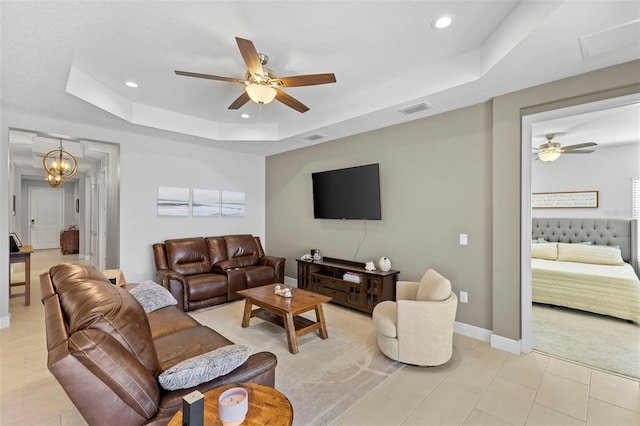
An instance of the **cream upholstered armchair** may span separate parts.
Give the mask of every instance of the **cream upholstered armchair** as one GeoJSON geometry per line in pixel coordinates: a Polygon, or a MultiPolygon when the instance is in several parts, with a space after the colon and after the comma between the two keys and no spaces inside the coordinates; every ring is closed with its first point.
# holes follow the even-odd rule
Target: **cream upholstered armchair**
{"type": "Polygon", "coordinates": [[[396,291],[396,301],[385,301],[376,305],[372,315],[380,350],[388,357],[404,363],[422,366],[437,366],[445,363],[451,358],[453,349],[453,332],[458,300],[456,294],[451,292],[451,282],[431,268],[423,276],[420,282],[398,281],[396,291]]]}

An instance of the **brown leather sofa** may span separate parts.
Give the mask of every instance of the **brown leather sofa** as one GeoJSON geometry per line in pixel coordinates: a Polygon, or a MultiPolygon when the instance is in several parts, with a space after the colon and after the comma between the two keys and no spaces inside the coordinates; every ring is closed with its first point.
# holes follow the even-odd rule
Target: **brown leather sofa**
{"type": "Polygon", "coordinates": [[[171,292],[183,310],[189,311],[240,299],[236,291],[264,285],[284,282],[285,258],[280,257],[266,256],[259,237],[246,234],[213,237],[198,237],[167,240],[163,243],[157,243],[153,245],[154,256],[157,273],[156,280],[171,292]]]}
{"type": "Polygon", "coordinates": [[[196,389],[202,392],[230,383],[252,382],[273,386],[277,361],[274,354],[267,352],[254,353],[239,367],[225,375],[188,389],[166,391],[160,386],[157,378],[160,373],[182,361],[233,343],[212,329],[201,325],[175,305],[163,307],[147,314],[139,303],[126,289],[113,285],[99,272],[88,266],[61,264],[40,276],[42,299],[44,305],[48,356],[47,366],[88,423],[92,425],[125,425],[164,424],[182,407],[182,397],[196,389]]]}

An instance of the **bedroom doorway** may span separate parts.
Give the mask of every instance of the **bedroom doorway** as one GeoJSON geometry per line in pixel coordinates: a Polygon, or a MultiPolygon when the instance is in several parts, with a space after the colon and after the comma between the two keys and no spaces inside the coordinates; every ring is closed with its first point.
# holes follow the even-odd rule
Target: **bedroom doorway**
{"type": "MultiPolygon", "coordinates": [[[[578,133],[582,130],[581,118],[590,120],[589,125],[597,123],[597,115],[617,115],[618,119],[624,114],[614,114],[621,107],[640,104],[640,93],[612,98],[539,112],[540,108],[522,116],[522,215],[521,220],[522,256],[521,260],[522,306],[522,351],[538,350],[565,359],[589,365],[640,379],[640,372],[616,367],[613,363],[638,365],[640,357],[640,325],[615,319],[562,308],[534,305],[532,299],[531,274],[531,220],[533,216],[558,217],[631,218],[631,191],[617,191],[616,196],[627,197],[626,205],[613,205],[604,203],[597,209],[532,210],[530,195],[534,192],[567,192],[581,190],[599,189],[609,202],[614,194],[602,188],[577,188],[584,182],[569,179],[563,182],[561,166],[576,166],[581,161],[584,169],[597,170],[599,179],[604,180],[616,175],[618,166],[610,161],[613,151],[622,149],[622,143],[610,146],[603,142],[595,130],[581,136],[587,141],[600,142],[593,157],[581,156],[572,156],[553,163],[545,163],[534,159],[531,147],[541,145],[535,141],[548,133],[565,133],[557,137],[568,144],[578,143],[570,139],[570,132],[578,133]],[[584,340],[589,339],[592,343],[575,352],[568,336],[578,336],[584,340]],[[541,178],[540,173],[550,172],[551,168],[540,169],[549,165],[555,169],[556,180],[550,183],[541,178]],[[599,160],[597,168],[592,166],[595,159],[599,160]],[[591,161],[587,166],[585,159],[591,161]]],[[[636,129],[634,141],[624,142],[635,145],[629,150],[638,159],[640,130],[636,129]]],[[[629,123],[618,121],[614,127],[639,125],[635,114],[635,122],[629,123]]],[[[579,175],[570,168],[563,173],[568,177],[579,175]]],[[[611,123],[602,124],[605,132],[612,128],[611,123]]]]}

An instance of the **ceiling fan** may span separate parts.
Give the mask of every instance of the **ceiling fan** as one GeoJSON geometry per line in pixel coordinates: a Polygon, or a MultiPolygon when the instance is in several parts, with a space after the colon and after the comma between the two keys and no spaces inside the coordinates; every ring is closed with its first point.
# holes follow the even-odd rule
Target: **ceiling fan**
{"type": "Polygon", "coordinates": [[[262,105],[271,102],[274,98],[289,107],[303,113],[310,109],[306,106],[280,89],[284,87],[295,87],[326,84],[337,82],[334,73],[315,74],[281,77],[276,77],[273,71],[265,66],[268,61],[268,56],[262,53],[258,53],[252,41],[236,37],[237,44],[247,68],[244,79],[227,77],[175,70],[178,75],[244,84],[244,92],[227,108],[235,110],[240,108],[250,100],[262,105]]]}
{"type": "Polygon", "coordinates": [[[594,149],[584,150],[583,148],[593,147],[598,145],[594,142],[589,142],[562,147],[560,143],[552,141],[554,134],[548,134],[544,136],[547,140],[547,142],[539,146],[539,148],[534,148],[534,154],[537,154],[537,159],[547,162],[551,162],[556,160],[563,154],[585,154],[594,152],[594,149]]]}

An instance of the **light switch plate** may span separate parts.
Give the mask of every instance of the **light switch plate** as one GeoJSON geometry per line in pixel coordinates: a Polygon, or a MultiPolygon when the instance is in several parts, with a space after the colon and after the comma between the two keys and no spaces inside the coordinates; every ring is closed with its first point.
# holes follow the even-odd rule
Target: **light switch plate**
{"type": "Polygon", "coordinates": [[[459,244],[462,245],[467,245],[468,243],[468,235],[466,234],[460,234],[459,237],[459,244]]]}

